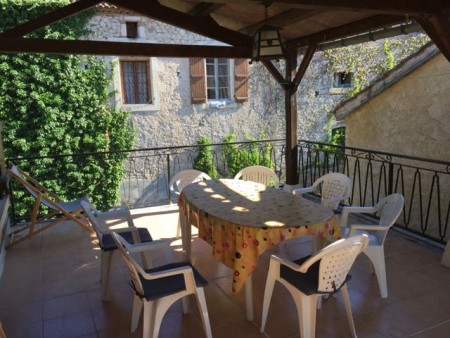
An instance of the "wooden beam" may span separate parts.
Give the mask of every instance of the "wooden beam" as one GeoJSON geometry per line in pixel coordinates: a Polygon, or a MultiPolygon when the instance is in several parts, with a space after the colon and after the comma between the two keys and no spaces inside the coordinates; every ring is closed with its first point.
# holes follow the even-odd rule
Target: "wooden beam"
{"type": "Polygon", "coordinates": [[[0,33],[0,37],[3,38],[22,37],[27,34],[49,25],[60,20],[71,16],[77,14],[102,2],[101,0],[80,0],[41,16],[4,32],[0,33]]]}
{"type": "MultiPolygon", "coordinates": [[[[321,12],[315,11],[299,9],[294,8],[294,9],[289,10],[268,18],[267,23],[268,24],[275,27],[282,28],[291,24],[313,17],[321,12]]],[[[251,35],[253,33],[267,22],[264,20],[252,25],[246,27],[239,30],[240,32],[251,35]]]]}
{"type": "Polygon", "coordinates": [[[384,27],[405,21],[404,17],[384,15],[376,15],[371,17],[361,20],[329,29],[310,35],[288,41],[289,44],[291,44],[297,48],[305,47],[314,44],[318,44],[332,41],[341,38],[366,32],[375,29],[384,27]]]}
{"type": "Polygon", "coordinates": [[[242,46],[244,47],[251,46],[252,42],[252,38],[241,33],[219,26],[210,16],[201,18],[188,15],[164,6],[160,5],[158,1],[154,0],[137,0],[133,1],[125,0],[110,0],[108,2],[154,19],[195,33],[235,46],[242,46]]]}
{"type": "Polygon", "coordinates": [[[425,18],[418,18],[416,19],[420,24],[424,30],[427,34],[432,40],[447,59],[450,63],[450,14],[445,15],[438,15],[432,16],[425,18]]]}
{"type": "Polygon", "coordinates": [[[203,2],[201,2],[188,12],[189,15],[197,17],[206,17],[213,13],[225,5],[223,4],[214,4],[203,2]]]}
{"type": "MultiPolygon", "coordinates": [[[[286,150],[285,154],[286,162],[286,183],[290,185],[298,184],[298,138],[297,134],[298,126],[297,90],[289,86],[284,88],[285,98],[285,118],[286,140],[286,150]]],[[[291,49],[286,51],[286,57],[285,61],[286,71],[286,82],[292,84],[292,81],[295,76],[297,67],[297,52],[291,49]]]]}
{"type": "Polygon", "coordinates": [[[218,46],[188,45],[160,44],[135,43],[121,42],[94,41],[90,40],[60,40],[44,39],[0,38],[0,53],[32,53],[55,54],[105,55],[118,56],[136,56],[159,57],[176,57],[174,58],[195,57],[226,58],[251,58],[251,48],[238,47],[218,46]]]}
{"type": "Polygon", "coordinates": [[[286,84],[286,81],[277,68],[276,68],[271,60],[261,60],[261,61],[270,73],[279,84],[284,88],[286,84]]]}
{"type": "Polygon", "coordinates": [[[372,0],[278,0],[273,3],[287,3],[294,4],[298,7],[300,6],[306,9],[326,11],[334,11],[338,10],[347,11],[363,11],[381,14],[396,15],[414,15],[440,13],[445,8],[449,8],[449,4],[448,0],[431,0],[427,1],[421,0],[380,0],[376,1],[372,0]]]}
{"type": "Polygon", "coordinates": [[[304,56],[303,57],[301,64],[292,82],[295,89],[297,91],[299,85],[311,61],[315,53],[317,45],[312,45],[308,47],[306,52],[304,56]]]}

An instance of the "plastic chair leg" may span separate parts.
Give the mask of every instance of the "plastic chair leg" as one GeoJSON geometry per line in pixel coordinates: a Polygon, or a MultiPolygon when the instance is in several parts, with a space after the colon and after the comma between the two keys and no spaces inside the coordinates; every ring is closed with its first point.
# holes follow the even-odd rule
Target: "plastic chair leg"
{"type": "Polygon", "coordinates": [[[203,288],[196,288],[196,292],[195,295],[199,309],[203,325],[205,332],[207,338],[212,338],[212,335],[210,323],[205,296],[203,288]]]}
{"type": "Polygon", "coordinates": [[[341,288],[341,292],[343,299],[345,309],[347,316],[348,321],[352,337],[356,338],[357,336],[353,318],[352,314],[351,305],[348,292],[347,286],[345,283],[341,288]]]}
{"type": "Polygon", "coordinates": [[[141,313],[143,305],[143,301],[136,295],[134,295],[133,302],[132,314],[132,318],[130,332],[133,333],[136,331],[138,326],[141,313]]]}
{"type": "Polygon", "coordinates": [[[297,309],[299,316],[299,324],[300,334],[301,338],[314,338],[315,336],[316,319],[317,307],[317,301],[319,295],[315,294],[308,296],[299,292],[297,289],[291,288],[293,289],[288,288],[295,301],[297,309]]]}
{"type": "Polygon", "coordinates": [[[148,338],[157,337],[157,336],[158,335],[154,336],[155,318],[156,308],[155,301],[149,301],[143,300],[143,306],[144,310],[143,319],[143,336],[144,338],[148,338]]]}
{"type": "Polygon", "coordinates": [[[380,290],[381,298],[387,298],[388,296],[387,284],[386,273],[385,263],[384,250],[383,246],[370,246],[363,252],[368,256],[372,263],[376,274],[380,290]]]}
{"type": "Polygon", "coordinates": [[[267,278],[265,287],[263,304],[262,317],[261,322],[260,333],[263,333],[265,328],[268,312],[274,288],[275,283],[275,279],[269,274],[267,278]]]}
{"type": "Polygon", "coordinates": [[[110,279],[110,275],[112,260],[113,255],[114,251],[101,251],[101,282],[102,296],[102,300],[104,301],[108,299],[108,292],[110,279]]]}

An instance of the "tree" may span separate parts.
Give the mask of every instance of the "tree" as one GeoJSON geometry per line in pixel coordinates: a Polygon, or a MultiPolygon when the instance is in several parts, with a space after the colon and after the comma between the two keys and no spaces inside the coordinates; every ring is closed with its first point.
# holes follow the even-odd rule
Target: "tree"
{"type": "MultiPolygon", "coordinates": [[[[107,208],[114,204],[118,197],[118,191],[122,176],[122,163],[126,155],[123,151],[132,147],[134,140],[134,133],[128,123],[128,117],[126,113],[109,108],[106,103],[110,95],[108,88],[111,80],[107,75],[105,61],[95,57],[66,55],[9,54],[0,56],[0,118],[4,123],[3,140],[6,160],[16,159],[18,165],[54,192],[64,198],[71,199],[88,193],[98,208],[107,208]],[[18,158],[35,158],[30,161],[22,161],[18,158]],[[101,156],[92,155],[99,152],[103,152],[101,156]],[[68,155],[88,153],[91,155],[68,155]]],[[[0,10],[4,19],[0,24],[0,30],[4,31],[19,24],[68,4],[69,0],[59,1],[37,0],[0,0],[0,10]]],[[[39,38],[77,39],[86,34],[86,24],[95,11],[90,10],[29,34],[30,37],[39,38]]]]}

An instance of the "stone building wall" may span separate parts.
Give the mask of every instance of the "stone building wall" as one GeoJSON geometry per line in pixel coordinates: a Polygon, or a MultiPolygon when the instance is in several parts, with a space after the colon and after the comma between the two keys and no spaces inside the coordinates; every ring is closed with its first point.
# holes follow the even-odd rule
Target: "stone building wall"
{"type": "MultiPolygon", "coordinates": [[[[131,107],[131,119],[137,130],[136,148],[140,148],[195,144],[199,136],[206,136],[214,143],[222,142],[227,133],[235,133],[238,141],[243,141],[250,137],[258,138],[262,133],[266,138],[285,138],[284,95],[282,89],[261,63],[252,63],[249,68],[249,98],[247,102],[230,104],[223,108],[212,108],[205,104],[190,104],[189,58],[151,58],[153,94],[154,104],[144,107],[131,107]]],[[[221,44],[209,39],[148,18],[121,13],[101,13],[91,20],[89,27],[92,32],[88,39],[128,42],[172,43],[193,44],[221,44]],[[135,39],[126,38],[125,21],[138,21],[139,38],[135,39]]],[[[328,95],[333,76],[324,72],[324,62],[320,57],[315,57],[300,86],[298,97],[299,138],[321,141],[326,137],[325,128],[328,122],[327,110],[342,98],[342,95],[328,95]],[[316,80],[319,73],[321,80],[316,80]]],[[[120,109],[130,109],[121,105],[118,57],[104,57],[112,66],[114,73],[114,90],[117,94],[111,103],[120,109]]],[[[283,63],[276,64],[282,69],[283,63]]],[[[123,59],[143,59],[136,57],[123,59]]]]}

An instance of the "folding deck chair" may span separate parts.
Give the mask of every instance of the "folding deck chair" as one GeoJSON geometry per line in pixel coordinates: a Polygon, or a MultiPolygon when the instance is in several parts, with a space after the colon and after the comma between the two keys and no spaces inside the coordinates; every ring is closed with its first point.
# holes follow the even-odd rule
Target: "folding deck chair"
{"type": "Polygon", "coordinates": [[[14,245],[39,233],[57,224],[67,220],[71,220],[84,228],[91,233],[93,232],[88,219],[82,214],[83,210],[81,205],[81,201],[88,200],[87,195],[76,200],[67,202],[62,201],[58,196],[51,192],[30,176],[15,165],[11,165],[7,172],[10,177],[15,179],[23,185],[26,190],[35,198],[32,209],[30,221],[29,225],[20,228],[11,232],[8,246],[14,245]],[[39,217],[39,210],[41,204],[49,208],[50,212],[47,214],[39,217]],[[17,234],[29,229],[28,235],[22,236],[17,234]],[[49,220],[57,216],[61,216],[55,219],[49,220]]]}

